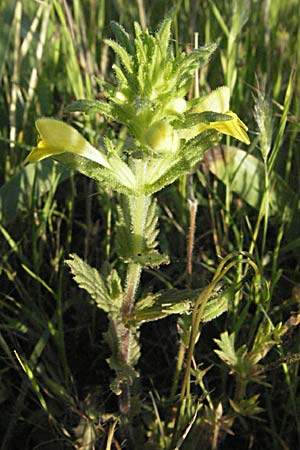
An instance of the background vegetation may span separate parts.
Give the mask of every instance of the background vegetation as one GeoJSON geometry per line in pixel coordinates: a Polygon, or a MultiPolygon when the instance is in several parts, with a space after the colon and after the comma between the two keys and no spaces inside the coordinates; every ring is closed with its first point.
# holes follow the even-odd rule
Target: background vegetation
{"type": "Polygon", "coordinates": [[[218,40],[219,46],[209,65],[199,70],[200,95],[226,83],[232,90],[232,109],[248,124],[251,143],[249,148],[228,140],[221,148],[211,150],[192,176],[184,178],[159,194],[162,250],[169,253],[172,264],[144,274],[142,281],[145,291],[169,288],[204,288],[211,279],[222,257],[243,249],[252,255],[258,267],[257,276],[243,280],[248,273],[242,264],[236,264],[219,285],[217,295],[225,293],[229,300],[228,311],[203,328],[193,361],[193,399],[188,416],[175,440],[172,436],[181,381],[181,366],[186,347],[185,336],[187,318],[175,316],[142,326],[142,356],[139,363],[141,404],[133,421],[137,449],[291,449],[300,441],[299,348],[300,255],[299,220],[299,108],[300,8],[298,0],[229,0],[181,1],[85,0],[19,1],[3,0],[0,5],[0,168],[0,283],[0,356],[1,450],[20,449],[112,449],[129,448],[119,431],[117,398],[110,389],[111,374],[106,363],[109,354],[101,335],[107,328],[106,318],[75,285],[64,263],[70,252],[78,254],[94,266],[101,267],[106,259],[116,263],[114,235],[117,198],[93,181],[66,171],[49,160],[24,167],[22,160],[36,141],[35,118],[42,116],[52,116],[73,123],[95,145],[105,133],[125,139],[124,129],[110,129],[100,116],[88,117],[65,113],[64,109],[73,99],[102,97],[97,78],[112,80],[113,56],[102,39],[111,36],[110,21],[117,20],[130,31],[135,20],[155,31],[166,12],[176,3],[177,9],[173,27],[175,51],[192,49],[195,32],[199,32],[199,45],[218,40]],[[194,236],[192,267],[189,245],[194,236]]]}

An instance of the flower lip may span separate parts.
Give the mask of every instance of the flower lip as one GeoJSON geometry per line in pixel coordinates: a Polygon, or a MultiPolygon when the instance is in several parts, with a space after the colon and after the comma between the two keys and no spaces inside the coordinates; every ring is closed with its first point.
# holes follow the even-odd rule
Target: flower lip
{"type": "Polygon", "coordinates": [[[213,91],[205,97],[201,98],[197,104],[191,109],[190,113],[200,113],[208,111],[225,114],[233,118],[225,121],[217,121],[209,123],[210,124],[200,123],[190,128],[181,130],[180,133],[180,137],[186,140],[190,140],[197,135],[208,129],[214,129],[222,133],[233,137],[248,145],[251,143],[247,134],[248,127],[238,118],[237,114],[229,110],[230,91],[227,86],[222,86],[213,91]]]}
{"type": "Polygon", "coordinates": [[[30,153],[25,160],[25,162],[34,162],[66,152],[77,154],[95,162],[107,168],[111,168],[105,155],[94,147],[73,127],[61,121],[50,118],[41,118],[36,121],[36,127],[39,133],[40,140],[35,148],[30,153]]]}

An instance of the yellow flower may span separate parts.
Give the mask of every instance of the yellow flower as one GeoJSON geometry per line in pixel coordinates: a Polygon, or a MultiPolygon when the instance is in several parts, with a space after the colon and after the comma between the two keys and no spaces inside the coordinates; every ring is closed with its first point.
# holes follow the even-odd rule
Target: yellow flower
{"type": "Polygon", "coordinates": [[[208,111],[225,114],[231,116],[232,120],[212,122],[208,124],[204,123],[201,123],[188,129],[185,129],[180,132],[180,138],[188,140],[208,129],[215,129],[220,132],[231,136],[248,145],[251,143],[246,132],[248,128],[239,118],[235,113],[229,110],[230,91],[228,87],[222,86],[212,92],[199,101],[197,105],[192,108],[191,113],[200,113],[208,111]]]}
{"type": "Polygon", "coordinates": [[[40,139],[37,145],[30,153],[25,160],[25,163],[28,162],[32,163],[46,158],[52,156],[58,155],[65,152],[73,153],[93,161],[107,168],[111,168],[105,155],[94,147],[74,128],[60,121],[50,118],[41,118],[36,121],[36,127],[39,133],[40,139]]]}

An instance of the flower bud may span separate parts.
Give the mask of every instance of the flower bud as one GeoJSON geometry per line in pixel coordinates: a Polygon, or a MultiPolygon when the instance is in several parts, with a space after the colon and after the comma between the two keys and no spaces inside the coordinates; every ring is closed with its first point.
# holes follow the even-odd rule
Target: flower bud
{"type": "Polygon", "coordinates": [[[151,147],[154,151],[159,153],[170,152],[174,153],[178,150],[179,146],[179,137],[177,131],[173,129],[169,123],[165,121],[160,121],[162,122],[157,122],[153,125],[146,131],[145,138],[146,144],[151,147]]]}
{"type": "Polygon", "coordinates": [[[127,100],[123,92],[119,91],[118,90],[115,94],[115,99],[119,101],[120,103],[124,103],[127,100]]]}
{"type": "Polygon", "coordinates": [[[187,108],[187,103],[185,99],[183,98],[175,98],[168,103],[166,108],[166,112],[170,114],[181,114],[185,112],[187,108]]]}

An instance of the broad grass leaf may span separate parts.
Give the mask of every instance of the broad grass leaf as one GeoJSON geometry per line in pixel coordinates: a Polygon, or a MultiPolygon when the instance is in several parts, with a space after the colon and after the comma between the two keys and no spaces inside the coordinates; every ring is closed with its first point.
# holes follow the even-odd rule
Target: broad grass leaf
{"type": "Polygon", "coordinates": [[[3,224],[10,222],[16,217],[18,213],[26,211],[30,208],[30,204],[32,195],[32,189],[35,189],[35,197],[38,198],[50,191],[56,183],[60,183],[70,176],[70,171],[66,169],[62,166],[49,159],[37,163],[28,165],[23,168],[0,188],[0,219],[3,224]]]}
{"type": "MultiPolygon", "coordinates": [[[[205,153],[204,160],[210,171],[226,184],[229,177],[231,190],[237,194],[247,203],[258,210],[262,202],[265,189],[264,182],[264,167],[262,162],[254,156],[238,148],[234,147],[219,146],[211,149],[205,153]]],[[[269,191],[270,211],[270,215],[282,215],[282,213],[287,207],[287,218],[291,218],[295,209],[299,209],[299,201],[296,194],[283,179],[280,175],[273,171],[270,176],[270,193],[269,191]]]]}

